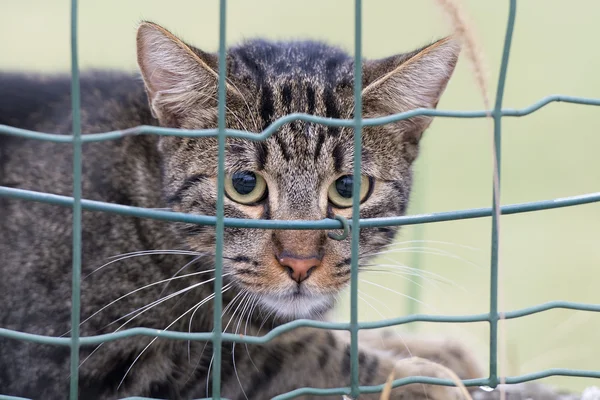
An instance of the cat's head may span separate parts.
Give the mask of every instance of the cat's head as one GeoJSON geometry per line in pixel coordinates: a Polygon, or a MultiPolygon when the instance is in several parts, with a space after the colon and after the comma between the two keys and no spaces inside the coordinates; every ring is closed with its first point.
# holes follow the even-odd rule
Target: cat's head
{"type": "MultiPolygon", "coordinates": [[[[225,215],[229,217],[289,220],[317,220],[338,215],[351,219],[353,155],[353,129],[332,127],[297,121],[285,125],[264,142],[228,138],[226,148],[225,215]]],[[[281,42],[249,41],[227,52],[227,128],[260,132],[278,118],[296,112],[336,118],[353,118],[353,58],[340,50],[317,42],[281,42]]],[[[320,230],[267,230],[226,228],[223,253],[226,281],[259,297],[261,306],[283,318],[315,317],[332,306],[335,295],[348,284],[350,277],[350,238],[339,242],[328,237],[328,232],[320,230]]],[[[217,128],[218,57],[185,44],[159,25],[143,22],[138,31],[138,61],[146,87],[152,112],[163,126],[193,129],[217,128]]],[[[363,61],[363,118],[389,115],[417,108],[435,108],[455,67],[460,47],[455,39],[445,38],[419,50],[378,60],[363,61]]],[[[391,124],[363,128],[361,218],[398,216],[405,213],[411,186],[411,165],[417,155],[419,138],[432,120],[428,117],[420,116],[391,124]]],[[[215,138],[187,138],[161,137],[160,142],[165,196],[173,210],[215,216],[217,183],[217,142],[215,138]]],[[[360,229],[361,265],[393,240],[396,228],[360,229]]],[[[182,240],[195,251],[215,253],[215,227],[184,225],[180,230],[182,240]]]]}

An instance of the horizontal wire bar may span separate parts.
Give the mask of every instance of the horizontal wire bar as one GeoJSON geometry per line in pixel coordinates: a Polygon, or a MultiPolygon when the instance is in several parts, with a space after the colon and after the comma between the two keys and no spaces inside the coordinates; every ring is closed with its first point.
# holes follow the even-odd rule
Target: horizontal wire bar
{"type": "MultiPolygon", "coordinates": [[[[586,378],[600,378],[600,371],[582,370],[554,368],[517,376],[510,376],[505,378],[506,384],[514,384],[523,383],[555,376],[564,376],[586,378]]],[[[280,395],[273,398],[273,400],[285,400],[295,398],[304,395],[315,395],[319,396],[334,395],[346,395],[350,393],[350,387],[331,388],[325,389],[308,387],[304,387],[280,395]]],[[[392,386],[397,387],[415,383],[430,384],[444,386],[456,386],[456,384],[451,380],[420,376],[410,376],[412,377],[398,379],[393,381],[392,386]]],[[[462,381],[464,385],[469,387],[478,386],[487,386],[489,382],[489,378],[480,378],[478,379],[471,379],[462,381]]],[[[359,386],[360,393],[374,393],[381,392],[385,384],[369,386],[359,386]]],[[[0,400],[30,400],[25,398],[5,395],[0,395],[0,400]]],[[[160,400],[160,399],[141,397],[127,397],[119,400],[160,400]]],[[[223,398],[220,400],[228,400],[223,398]]]]}
{"type": "MultiPolygon", "coordinates": [[[[533,373],[516,376],[506,377],[504,379],[507,384],[513,384],[522,383],[554,376],[564,376],[588,378],[600,378],[600,371],[566,369],[554,368],[533,373]]],[[[304,395],[317,395],[317,396],[349,394],[351,388],[347,387],[322,389],[316,388],[305,387],[274,397],[273,400],[285,400],[294,398],[304,395]]],[[[392,381],[392,387],[397,387],[415,383],[439,385],[442,386],[456,386],[455,382],[451,380],[421,376],[413,376],[392,381]]],[[[471,387],[476,386],[488,386],[489,382],[489,378],[474,379],[462,380],[463,385],[471,387]]],[[[359,386],[360,393],[374,393],[381,392],[386,384],[369,386],[359,386]]]]}
{"type": "MultiPolygon", "coordinates": [[[[190,130],[142,125],[122,130],[101,133],[87,134],[81,135],[84,143],[119,139],[128,136],[146,134],[186,137],[216,137],[219,129],[190,130]]],[[[241,138],[258,141],[268,138],[282,126],[293,121],[303,121],[328,126],[353,127],[354,120],[329,118],[300,113],[293,113],[280,118],[275,121],[260,133],[229,129],[225,130],[227,137],[241,138]]],[[[456,111],[418,108],[410,111],[382,117],[363,119],[363,126],[376,126],[396,122],[416,116],[427,116],[447,118],[488,118],[492,110],[464,111],[456,111]]],[[[508,117],[521,117],[532,113],[554,102],[561,102],[585,105],[600,106],[600,99],[561,95],[550,95],[527,107],[520,109],[502,109],[500,115],[508,117]]],[[[59,143],[70,143],[74,140],[72,135],[38,132],[0,124],[0,133],[29,139],[42,140],[59,143]]]]}
{"type": "MultiPolygon", "coordinates": [[[[600,312],[600,304],[590,304],[565,301],[549,301],[551,302],[544,303],[534,306],[504,313],[504,319],[513,319],[553,309],[567,309],[583,311],[600,312]]],[[[502,312],[498,313],[502,315],[502,312]]]]}
{"type": "Polygon", "coordinates": [[[557,368],[548,369],[536,372],[512,377],[506,377],[506,384],[514,384],[537,380],[553,376],[568,376],[572,377],[593,378],[600,378],[600,371],[584,370],[567,369],[557,368]]]}
{"type": "MultiPolygon", "coordinates": [[[[304,395],[316,395],[320,396],[331,395],[347,395],[351,392],[349,387],[330,388],[326,389],[318,388],[304,387],[283,394],[275,397],[271,400],[285,400],[295,398],[304,395]]],[[[412,376],[410,377],[398,379],[393,381],[392,386],[397,387],[417,383],[431,384],[445,386],[457,386],[452,380],[420,376],[412,376]]],[[[381,385],[365,386],[359,386],[360,393],[374,393],[381,392],[386,384],[379,384],[381,385]]],[[[462,381],[467,386],[483,386],[488,384],[488,378],[481,378],[479,379],[473,379],[462,381]]]]}
{"type": "MultiPolygon", "coordinates": [[[[157,337],[176,340],[210,341],[212,337],[212,332],[195,333],[172,331],[166,331],[140,327],[128,329],[113,333],[91,336],[82,336],[80,340],[81,346],[89,346],[133,336],[140,336],[157,337]]],[[[279,326],[262,336],[255,336],[237,335],[229,333],[223,333],[222,337],[224,342],[230,342],[254,344],[263,344],[288,331],[302,327],[309,327],[321,329],[340,330],[350,330],[350,324],[300,319],[279,326]]],[[[459,323],[468,323],[490,321],[490,313],[453,316],[420,314],[370,322],[360,322],[359,329],[374,329],[416,322],[459,323]]],[[[600,312],[600,304],[593,304],[564,301],[552,301],[530,307],[503,313],[505,319],[513,319],[554,309],[566,309],[595,312],[600,312]]],[[[70,338],[49,336],[27,333],[8,329],[0,328],[0,337],[43,344],[66,346],[70,345],[70,338]]]]}
{"type": "MultiPolygon", "coordinates": [[[[70,197],[0,186],[0,197],[28,200],[68,207],[76,206],[91,211],[100,211],[153,219],[209,225],[216,225],[217,217],[186,214],[106,203],[70,197]]],[[[513,319],[553,309],[565,309],[600,312],[600,305],[560,301],[554,301],[514,311],[460,316],[413,315],[392,319],[358,324],[358,329],[371,329],[414,322],[463,323],[489,321],[500,316],[506,319],[513,319]]],[[[186,130],[148,126],[140,126],[123,130],[78,136],[46,133],[0,125],[0,133],[23,138],[63,143],[107,141],[134,135],[148,134],[189,137],[216,137],[220,130],[186,130]]],[[[37,335],[0,328],[0,337],[55,345],[68,346],[75,342],[77,348],[81,345],[91,345],[138,335],[183,340],[213,340],[214,333],[191,333],[155,330],[146,328],[134,328],[115,333],[78,338],[75,324],[75,338],[37,335]]],[[[491,207],[465,210],[387,218],[360,219],[358,227],[395,226],[484,217],[492,215],[491,207]]],[[[267,139],[283,125],[298,120],[330,126],[352,127],[356,124],[355,120],[332,119],[305,114],[290,114],[277,120],[260,133],[220,129],[228,137],[241,138],[256,141],[267,139]]],[[[341,330],[351,330],[352,324],[304,320],[296,320],[278,327],[261,337],[245,336],[222,333],[218,341],[261,344],[265,343],[286,332],[301,327],[341,330]]],[[[281,229],[339,229],[343,226],[339,221],[328,219],[317,221],[270,221],[246,219],[224,218],[224,226],[254,228],[281,229]]],[[[416,109],[411,111],[379,118],[361,120],[362,126],[374,126],[392,123],[420,115],[447,118],[489,118],[490,111],[452,111],[425,109],[416,109]]],[[[518,204],[501,207],[501,214],[512,214],[585,204],[600,201],[600,192],[578,196],[518,204]]],[[[562,102],[600,106],[600,99],[555,95],[548,96],[529,106],[521,109],[503,109],[496,113],[497,117],[520,117],[533,113],[553,102],[562,102]]],[[[575,370],[555,368],[503,379],[508,384],[521,383],[554,376],[563,376],[600,378],[600,371],[575,370]]],[[[274,397],[279,400],[289,399],[304,395],[339,395],[352,393],[350,387],[323,389],[305,387],[274,397]]],[[[451,386],[455,386],[454,381],[420,376],[413,376],[395,380],[392,387],[418,383],[451,386]]],[[[462,381],[467,386],[496,385],[489,377],[462,381]]],[[[358,387],[359,393],[373,393],[382,391],[384,384],[358,387]]],[[[0,395],[0,400],[23,400],[23,397],[0,395]]],[[[144,397],[129,397],[128,400],[151,400],[144,397]]],[[[76,380],[71,392],[77,392],[76,380]]]]}
{"type": "MultiPolygon", "coordinates": [[[[106,212],[116,214],[152,219],[214,226],[217,218],[213,216],[198,215],[117,204],[85,199],[81,199],[81,205],[84,210],[106,212]]],[[[361,219],[359,224],[360,228],[369,228],[387,226],[398,226],[488,217],[492,214],[492,208],[479,208],[394,217],[361,219]]],[[[275,229],[303,229],[310,230],[343,229],[343,224],[339,220],[333,219],[311,220],[267,220],[236,218],[224,218],[225,227],[275,229]]],[[[501,214],[507,215],[587,204],[596,202],[600,202],[600,192],[581,195],[501,206],[501,214]]],[[[4,197],[45,203],[65,207],[72,207],[73,201],[72,197],[9,187],[0,186],[0,197],[4,197]]],[[[352,221],[348,219],[348,224],[352,227],[352,221]]]]}
{"type": "Polygon", "coordinates": [[[22,397],[14,396],[4,395],[0,394],[0,400],[30,400],[32,399],[22,397]]]}

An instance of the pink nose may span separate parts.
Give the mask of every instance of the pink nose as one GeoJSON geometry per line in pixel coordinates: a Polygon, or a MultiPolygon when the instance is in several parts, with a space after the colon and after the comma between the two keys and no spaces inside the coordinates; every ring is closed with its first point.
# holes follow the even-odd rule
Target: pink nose
{"type": "Polygon", "coordinates": [[[285,267],[290,277],[295,281],[299,283],[307,279],[314,270],[321,264],[321,260],[315,257],[307,258],[286,257],[282,257],[278,259],[282,266],[285,267]]]}

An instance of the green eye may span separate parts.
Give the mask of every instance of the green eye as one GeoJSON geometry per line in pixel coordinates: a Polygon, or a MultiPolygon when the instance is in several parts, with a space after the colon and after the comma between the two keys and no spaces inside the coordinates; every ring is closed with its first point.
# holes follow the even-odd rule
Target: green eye
{"type": "Polygon", "coordinates": [[[229,198],[241,204],[249,205],[263,200],[267,192],[267,186],[263,177],[252,172],[248,171],[241,171],[227,176],[225,182],[225,191],[229,198]]]}
{"type": "MultiPolygon", "coordinates": [[[[344,175],[331,184],[328,190],[328,198],[336,207],[343,208],[351,207],[353,202],[352,196],[353,180],[354,179],[353,175],[344,175]]],[[[360,202],[365,201],[371,190],[371,181],[367,176],[361,175],[360,202]]]]}

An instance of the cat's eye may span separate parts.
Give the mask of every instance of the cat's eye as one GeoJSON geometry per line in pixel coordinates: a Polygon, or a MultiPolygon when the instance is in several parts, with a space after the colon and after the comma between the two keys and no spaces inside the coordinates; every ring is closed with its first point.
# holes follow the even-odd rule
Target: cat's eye
{"type": "Polygon", "coordinates": [[[230,199],[239,203],[248,205],[256,203],[264,199],[267,192],[267,186],[263,177],[251,171],[240,171],[227,176],[224,184],[225,192],[230,199]]]}
{"type": "MultiPolygon", "coordinates": [[[[353,189],[354,175],[345,175],[340,177],[329,186],[328,193],[328,198],[336,207],[343,208],[351,207],[353,203],[352,193],[353,189]]],[[[371,180],[369,177],[362,175],[361,177],[360,198],[360,202],[364,202],[371,192],[371,180]]]]}

